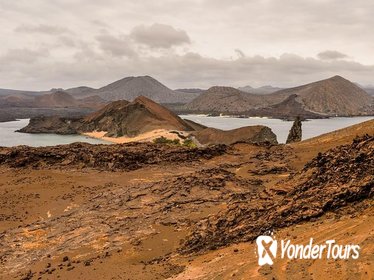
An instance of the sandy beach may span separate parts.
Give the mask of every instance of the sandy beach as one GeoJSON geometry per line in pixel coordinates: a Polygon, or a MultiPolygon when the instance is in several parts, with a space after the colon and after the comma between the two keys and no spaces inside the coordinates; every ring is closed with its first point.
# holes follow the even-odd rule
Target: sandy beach
{"type": "MultiPolygon", "coordinates": [[[[169,130],[162,129],[159,129],[141,134],[135,137],[129,137],[125,136],[119,137],[107,137],[105,136],[107,132],[105,131],[96,131],[84,133],[81,134],[92,138],[94,138],[104,140],[110,142],[120,144],[124,143],[137,142],[151,142],[155,139],[163,136],[164,137],[168,139],[174,140],[175,139],[180,139],[177,134],[172,132],[169,130]]],[[[177,132],[183,134],[183,132],[177,132]]]]}

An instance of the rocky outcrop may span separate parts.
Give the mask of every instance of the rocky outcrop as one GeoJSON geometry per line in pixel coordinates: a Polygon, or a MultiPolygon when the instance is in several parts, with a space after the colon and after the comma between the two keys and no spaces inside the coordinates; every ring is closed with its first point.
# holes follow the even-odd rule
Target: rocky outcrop
{"type": "Polygon", "coordinates": [[[294,122],[289,132],[286,143],[289,144],[289,143],[300,142],[302,139],[302,123],[300,119],[300,117],[297,117],[294,122]]]}
{"type": "Polygon", "coordinates": [[[337,147],[317,156],[312,160],[299,172],[277,186],[272,188],[268,188],[257,194],[249,196],[244,196],[230,201],[227,209],[200,222],[192,228],[182,248],[183,253],[199,252],[224,246],[237,242],[245,242],[254,240],[259,235],[318,217],[329,211],[333,211],[350,204],[364,199],[373,197],[374,177],[374,136],[367,135],[356,139],[350,144],[337,147]]]}
{"type": "Polygon", "coordinates": [[[208,128],[192,133],[199,143],[204,145],[209,144],[225,144],[229,145],[234,143],[241,142],[259,144],[278,144],[276,136],[269,127],[263,126],[257,125],[259,126],[251,126],[243,127],[236,129],[226,131],[218,129],[212,128],[208,128]]]}
{"type": "Polygon", "coordinates": [[[29,124],[25,127],[16,132],[31,133],[53,133],[66,135],[69,134],[77,134],[79,129],[82,125],[82,118],[70,118],[54,116],[41,116],[35,117],[30,119],[29,124]]]}
{"type": "Polygon", "coordinates": [[[113,102],[96,112],[91,114],[84,118],[76,119],[72,119],[53,117],[44,117],[31,119],[30,124],[20,130],[20,132],[33,133],[49,133],[72,134],[96,131],[105,131],[107,137],[116,137],[127,136],[132,137],[147,132],[158,129],[188,131],[198,129],[198,126],[193,127],[187,122],[183,120],[168,109],[145,97],[138,97],[132,102],[122,100],[113,102]]]}
{"type": "Polygon", "coordinates": [[[250,110],[248,113],[249,115],[276,118],[292,120],[296,117],[299,117],[303,119],[315,119],[324,118],[325,116],[306,110],[300,99],[296,94],[292,94],[280,103],[273,105],[268,107],[250,110]]]}
{"type": "Polygon", "coordinates": [[[152,165],[175,162],[176,165],[215,157],[226,152],[228,146],[220,145],[203,148],[189,148],[181,146],[168,146],[160,144],[140,143],[109,145],[93,145],[85,143],[72,143],[74,144],[45,147],[36,147],[20,146],[9,148],[0,148],[0,165],[5,165],[14,168],[24,168],[28,167],[37,168],[63,168],[67,169],[72,168],[90,168],[102,170],[117,170],[126,171],[135,170],[148,165],[152,165]]]}

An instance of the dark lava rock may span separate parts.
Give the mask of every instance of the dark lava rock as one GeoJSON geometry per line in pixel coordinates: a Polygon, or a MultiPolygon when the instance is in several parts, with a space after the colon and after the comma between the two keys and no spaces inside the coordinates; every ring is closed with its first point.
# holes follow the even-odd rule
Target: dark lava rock
{"type": "Polygon", "coordinates": [[[108,145],[94,145],[86,143],[74,143],[67,145],[62,145],[46,147],[39,147],[19,146],[8,148],[0,147],[0,165],[6,165],[10,167],[17,168],[31,167],[36,169],[41,168],[90,168],[102,170],[117,170],[126,171],[135,170],[147,165],[164,164],[181,164],[212,158],[224,154],[228,148],[226,145],[218,145],[201,148],[190,148],[182,146],[171,146],[159,144],[147,143],[135,143],[108,145]]]}
{"type": "Polygon", "coordinates": [[[243,199],[239,196],[237,200],[229,202],[227,209],[200,221],[192,227],[181,249],[183,253],[201,252],[229,245],[233,243],[253,241],[256,237],[267,232],[271,232],[277,229],[313,219],[318,217],[329,211],[334,211],[340,208],[365,199],[373,198],[374,174],[374,136],[367,135],[356,139],[350,144],[337,147],[315,157],[299,172],[292,176],[286,181],[280,182],[281,186],[276,186],[284,190],[280,193],[268,188],[248,199],[243,199]]]}
{"type": "Polygon", "coordinates": [[[35,117],[30,119],[29,124],[25,127],[16,132],[31,133],[53,133],[65,135],[74,134],[78,134],[78,129],[82,123],[81,119],[77,118],[69,118],[54,116],[41,116],[35,117]]]}
{"type": "Polygon", "coordinates": [[[286,143],[288,144],[289,143],[300,142],[302,139],[302,123],[300,119],[300,117],[296,117],[296,118],[289,132],[286,143]]]}

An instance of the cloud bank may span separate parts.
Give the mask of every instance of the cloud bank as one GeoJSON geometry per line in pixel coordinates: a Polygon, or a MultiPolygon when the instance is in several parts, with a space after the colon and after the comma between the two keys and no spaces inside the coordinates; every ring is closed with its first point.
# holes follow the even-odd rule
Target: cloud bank
{"type": "Polygon", "coordinates": [[[148,0],[140,1],[100,0],[65,1],[21,0],[16,1],[1,1],[0,29],[2,33],[2,43],[0,47],[0,88],[14,88],[36,90],[43,90],[55,87],[72,87],[82,85],[99,87],[126,76],[141,75],[151,75],[173,88],[186,87],[209,87],[215,85],[242,86],[246,85],[259,86],[270,84],[277,86],[294,86],[339,74],[360,84],[374,84],[374,59],[372,52],[374,45],[374,34],[371,29],[374,24],[374,1],[360,0],[354,4],[348,0],[302,1],[286,0],[282,1],[270,0],[239,1],[217,0],[194,0],[188,1],[166,0],[161,2],[148,0]]]}

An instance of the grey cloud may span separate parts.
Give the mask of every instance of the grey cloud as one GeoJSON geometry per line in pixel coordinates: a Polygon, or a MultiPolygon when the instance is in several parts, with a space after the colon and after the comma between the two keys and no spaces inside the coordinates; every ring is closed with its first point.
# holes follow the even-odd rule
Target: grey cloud
{"type": "Polygon", "coordinates": [[[322,52],[321,52],[317,54],[318,58],[324,60],[332,60],[343,59],[348,57],[347,55],[337,51],[331,50],[327,50],[322,52]]]}
{"type": "Polygon", "coordinates": [[[243,51],[239,49],[235,49],[235,53],[237,54],[239,58],[244,58],[245,56],[244,52],[243,51]]]}
{"type": "Polygon", "coordinates": [[[24,24],[19,26],[14,29],[15,32],[24,33],[41,33],[51,35],[58,35],[64,33],[69,33],[70,31],[66,28],[59,26],[43,24],[35,25],[26,25],[24,24]]]}
{"type": "Polygon", "coordinates": [[[58,44],[68,47],[76,47],[78,45],[77,41],[70,37],[66,36],[60,36],[57,41],[58,41],[58,44]]]}
{"type": "Polygon", "coordinates": [[[136,53],[130,44],[130,40],[128,40],[125,36],[117,37],[113,36],[109,34],[103,34],[96,36],[96,39],[99,43],[101,49],[105,52],[113,56],[117,57],[121,57],[125,56],[130,57],[136,56],[136,53]]]}
{"type": "Polygon", "coordinates": [[[0,1],[0,27],[2,42],[0,46],[1,87],[40,89],[52,87],[67,87],[84,84],[99,86],[128,75],[153,75],[171,87],[208,87],[215,84],[239,86],[250,84],[254,86],[267,84],[291,86],[339,74],[351,80],[364,84],[373,84],[374,71],[372,51],[374,47],[374,0],[358,0],[354,3],[349,0],[307,0],[303,1],[289,0],[235,0],[166,0],[162,1],[146,0],[142,1],[114,0],[101,1],[95,0],[68,1],[18,0],[14,1],[0,1]],[[343,54],[349,55],[350,61],[343,57],[329,54],[315,55],[322,50],[338,50],[343,54]],[[108,31],[98,36],[102,28],[108,31]],[[23,36],[30,31],[32,36],[23,36]],[[51,51],[49,56],[45,49],[51,51]]]}
{"type": "Polygon", "coordinates": [[[188,54],[181,56],[175,56],[159,58],[152,58],[147,63],[147,73],[162,77],[170,86],[199,87],[209,87],[215,85],[230,85],[235,87],[248,84],[258,86],[269,84],[276,86],[289,87],[298,85],[330,77],[339,74],[353,81],[371,81],[374,74],[374,66],[368,66],[360,64],[356,62],[344,61],[338,61],[327,62],[311,58],[306,58],[293,54],[287,54],[283,55],[278,58],[274,57],[251,56],[234,60],[223,60],[205,57],[195,54],[188,54]]]}
{"type": "MultiPolygon", "coordinates": [[[[7,79],[8,73],[17,72],[18,74],[13,86],[17,85],[17,80],[24,78],[30,89],[46,89],[39,86],[47,84],[46,88],[55,87],[71,87],[84,84],[90,86],[99,87],[126,76],[147,74],[153,76],[171,88],[184,87],[198,87],[207,88],[214,85],[242,86],[248,84],[255,86],[270,84],[275,86],[290,87],[330,77],[336,75],[340,75],[352,81],[367,84],[371,83],[374,75],[374,66],[368,66],[355,62],[341,60],[327,61],[311,58],[306,58],[293,54],[285,54],[279,57],[248,56],[229,60],[217,59],[200,55],[192,52],[181,55],[176,54],[153,57],[130,58],[126,57],[106,57],[98,56],[89,49],[82,53],[83,57],[77,57],[77,62],[59,62],[59,63],[36,61],[33,65],[27,64],[20,66],[11,65],[2,74],[3,79],[7,79]]],[[[9,75],[10,87],[13,81],[9,75]]]]}
{"type": "Polygon", "coordinates": [[[40,59],[41,58],[50,56],[49,55],[49,51],[46,49],[31,50],[29,49],[9,49],[4,55],[0,56],[0,61],[1,67],[7,68],[11,65],[15,63],[21,63],[28,64],[33,63],[40,59]]]}
{"type": "Polygon", "coordinates": [[[152,48],[170,48],[170,47],[184,44],[188,44],[191,42],[188,35],[185,30],[176,29],[172,26],[164,24],[156,23],[150,26],[146,26],[142,25],[134,27],[130,34],[131,38],[133,38],[136,42],[147,45],[152,48]]]}

